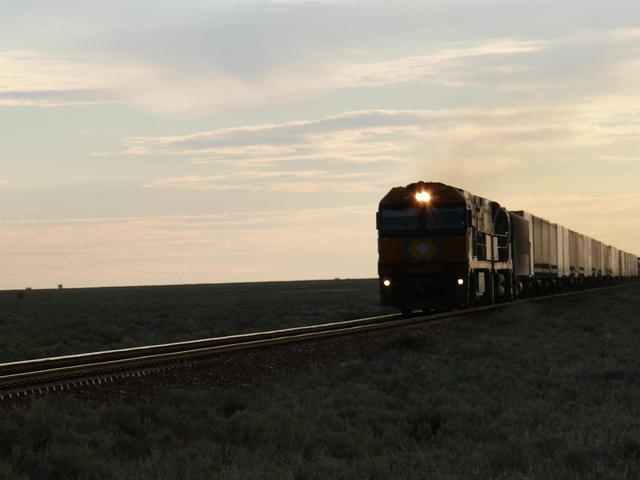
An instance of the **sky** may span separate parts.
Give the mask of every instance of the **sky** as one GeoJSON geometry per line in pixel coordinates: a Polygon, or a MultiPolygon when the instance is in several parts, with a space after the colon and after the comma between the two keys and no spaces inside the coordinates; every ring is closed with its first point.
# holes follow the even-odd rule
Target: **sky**
{"type": "Polygon", "coordinates": [[[375,277],[377,261],[375,219],[378,200],[392,187],[420,180],[444,182],[497,201],[512,211],[523,209],[639,255],[640,245],[640,1],[437,0],[415,1],[247,1],[0,0],[0,289],[194,283],[375,277]]]}

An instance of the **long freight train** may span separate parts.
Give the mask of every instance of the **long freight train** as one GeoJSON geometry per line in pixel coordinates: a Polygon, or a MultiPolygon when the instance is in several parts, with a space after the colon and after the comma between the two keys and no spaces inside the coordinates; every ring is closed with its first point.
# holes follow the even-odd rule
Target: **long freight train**
{"type": "Polygon", "coordinates": [[[504,301],[516,298],[638,277],[638,260],[636,256],[524,211],[508,211],[499,204],[457,188],[440,183],[417,182],[406,186],[393,188],[381,200],[377,214],[380,292],[382,305],[394,306],[406,313],[418,308],[425,311],[467,307],[504,301]]]}

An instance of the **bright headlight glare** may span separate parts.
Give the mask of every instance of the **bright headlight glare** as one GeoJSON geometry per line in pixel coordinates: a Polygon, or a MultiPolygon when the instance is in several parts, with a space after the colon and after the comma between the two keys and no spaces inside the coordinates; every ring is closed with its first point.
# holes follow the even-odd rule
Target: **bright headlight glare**
{"type": "Polygon", "coordinates": [[[458,285],[462,285],[464,284],[464,280],[461,278],[460,277],[457,281],[458,285]]]}
{"type": "Polygon", "coordinates": [[[429,192],[421,191],[422,192],[417,192],[415,195],[416,200],[419,202],[427,203],[431,201],[431,196],[429,192]]]}
{"type": "Polygon", "coordinates": [[[385,287],[389,287],[391,285],[391,281],[389,279],[385,279],[383,282],[383,284],[385,287]]]}

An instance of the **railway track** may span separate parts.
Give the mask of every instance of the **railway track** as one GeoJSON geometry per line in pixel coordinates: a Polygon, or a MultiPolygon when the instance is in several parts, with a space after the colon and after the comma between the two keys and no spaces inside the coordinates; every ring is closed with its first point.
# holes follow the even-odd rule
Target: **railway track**
{"type": "Polygon", "coordinates": [[[288,343],[301,342],[343,335],[351,335],[385,329],[395,329],[423,324],[436,325],[458,318],[494,310],[502,309],[523,303],[540,301],[623,287],[630,284],[622,284],[536,297],[470,309],[406,317],[394,314],[308,326],[156,345],[46,358],[0,364],[0,400],[50,391],[69,389],[75,385],[96,384],[113,381],[118,378],[136,376],[205,358],[212,355],[224,352],[259,348],[288,343]]]}

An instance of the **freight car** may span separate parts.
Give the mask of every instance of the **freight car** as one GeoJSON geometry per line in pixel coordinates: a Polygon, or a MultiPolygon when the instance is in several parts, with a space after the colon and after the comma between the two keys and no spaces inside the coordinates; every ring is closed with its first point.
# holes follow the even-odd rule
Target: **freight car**
{"type": "Polygon", "coordinates": [[[509,211],[497,203],[443,183],[417,182],[406,186],[393,188],[381,199],[377,215],[378,245],[379,260],[378,264],[381,304],[396,307],[407,313],[417,308],[427,311],[467,307],[504,301],[516,298],[623,280],[638,276],[638,257],[525,211],[509,211]]]}

